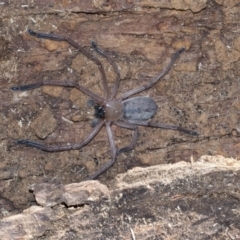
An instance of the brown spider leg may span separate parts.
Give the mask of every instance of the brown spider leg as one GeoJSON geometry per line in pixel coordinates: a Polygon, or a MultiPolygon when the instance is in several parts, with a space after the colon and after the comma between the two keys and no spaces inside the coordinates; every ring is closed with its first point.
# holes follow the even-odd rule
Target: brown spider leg
{"type": "Polygon", "coordinates": [[[133,150],[135,148],[139,135],[139,133],[138,126],[135,125],[127,122],[121,121],[118,121],[114,122],[114,124],[120,127],[133,130],[134,131],[133,133],[133,137],[131,143],[127,146],[122,148],[117,151],[118,154],[124,152],[133,150]]]}
{"type": "Polygon", "coordinates": [[[85,87],[81,85],[76,82],[61,81],[43,80],[40,82],[39,82],[31,84],[19,86],[10,87],[14,91],[25,91],[40,87],[41,86],[47,86],[45,85],[52,86],[57,86],[70,87],[74,87],[76,88],[90,97],[97,101],[102,102],[104,101],[104,99],[98,95],[91,91],[85,87]]]}
{"type": "Polygon", "coordinates": [[[108,138],[112,154],[112,159],[101,168],[97,171],[88,177],[86,180],[91,180],[95,179],[100,175],[106,171],[113,166],[116,161],[116,157],[117,153],[116,146],[115,146],[113,134],[110,126],[111,122],[107,121],[106,124],[105,124],[108,136],[108,138]]]}
{"type": "Polygon", "coordinates": [[[111,92],[110,99],[112,99],[116,96],[120,83],[120,74],[119,70],[117,66],[111,57],[102,50],[98,48],[98,47],[95,42],[92,42],[92,46],[96,52],[97,52],[101,55],[106,58],[112,67],[116,75],[116,79],[111,92]]]}
{"type": "Polygon", "coordinates": [[[198,136],[199,135],[198,133],[194,131],[188,130],[179,126],[171,125],[160,123],[156,123],[148,121],[146,122],[143,121],[129,120],[130,123],[142,126],[158,128],[173,130],[183,132],[190,135],[194,136],[198,136]]]}
{"type": "Polygon", "coordinates": [[[98,133],[102,128],[105,123],[105,121],[100,121],[102,122],[99,122],[92,132],[80,143],[57,143],[49,145],[41,144],[33,141],[27,140],[17,140],[16,143],[18,144],[22,144],[30,147],[34,147],[40,149],[44,151],[51,152],[61,151],[70,150],[74,150],[79,149],[83,147],[89,143],[98,133]]]}
{"type": "Polygon", "coordinates": [[[58,36],[50,34],[40,33],[35,32],[29,29],[28,28],[28,32],[29,34],[38,38],[48,39],[58,41],[65,41],[77,49],[89,59],[96,64],[100,72],[102,77],[101,78],[103,87],[104,95],[105,99],[107,99],[109,94],[109,92],[107,84],[106,76],[102,63],[93,55],[87,50],[71,39],[67,37],[58,36]]]}
{"type": "Polygon", "coordinates": [[[155,84],[169,72],[173,65],[176,60],[179,56],[185,49],[186,48],[181,48],[174,54],[170,62],[166,68],[159,74],[149,83],[145,85],[138,87],[123,94],[122,94],[121,98],[124,99],[125,99],[137,93],[139,93],[150,88],[155,84]]]}

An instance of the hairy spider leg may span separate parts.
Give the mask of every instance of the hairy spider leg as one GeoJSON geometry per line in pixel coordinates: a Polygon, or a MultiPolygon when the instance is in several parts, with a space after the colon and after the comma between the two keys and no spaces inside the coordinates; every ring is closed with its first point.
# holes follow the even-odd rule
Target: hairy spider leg
{"type": "MultiPolygon", "coordinates": [[[[81,85],[77,82],[65,81],[55,81],[43,80],[40,82],[19,86],[15,86],[10,88],[14,91],[25,91],[40,87],[41,86],[46,85],[55,86],[74,87],[81,91],[90,97],[99,102],[103,102],[104,100],[104,99],[90,90],[85,87],[81,85]]],[[[30,34],[36,36],[34,35],[35,33],[37,37],[44,36],[41,38],[48,38],[49,34],[44,34],[36,33],[31,30],[28,30],[30,34]]],[[[59,37],[52,35],[50,35],[49,39],[53,40],[57,40],[59,37]]],[[[86,53],[90,55],[91,54],[84,49],[83,49],[86,53]]],[[[104,74],[103,78],[104,80],[105,73],[103,69],[104,74]]],[[[96,59],[99,63],[99,60],[94,57],[94,59],[96,59]]],[[[80,51],[82,52],[82,47],[80,51]]]]}
{"type": "Polygon", "coordinates": [[[112,67],[116,75],[116,79],[111,92],[110,99],[111,100],[115,98],[118,91],[118,90],[120,83],[120,74],[119,70],[117,66],[111,57],[102,50],[98,48],[98,47],[95,42],[92,42],[92,46],[95,51],[101,55],[106,58],[112,67]]]}
{"type": "Polygon", "coordinates": [[[11,90],[16,91],[25,91],[40,87],[41,86],[55,86],[70,87],[74,87],[78,89],[80,91],[84,93],[95,100],[99,102],[104,102],[104,99],[98,95],[91,91],[85,87],[81,85],[77,82],[65,81],[45,80],[41,80],[43,81],[27,85],[17,86],[11,87],[11,90]]]}
{"type": "Polygon", "coordinates": [[[186,48],[181,48],[174,54],[170,62],[165,69],[162,70],[155,78],[151,80],[151,82],[147,84],[136,88],[132,90],[128,91],[125,93],[121,95],[121,97],[123,100],[133,95],[141,92],[146,90],[150,88],[166,75],[169,72],[173,65],[176,60],[185,49],[186,48]]]}
{"type": "Polygon", "coordinates": [[[16,140],[17,145],[18,144],[22,144],[26,146],[33,147],[40,149],[47,152],[52,152],[69,150],[73,150],[80,149],[89,143],[99,132],[102,128],[105,123],[105,120],[101,121],[96,125],[96,126],[82,142],[78,143],[54,143],[49,145],[41,144],[40,143],[29,140],[16,140]]]}
{"type": "Polygon", "coordinates": [[[157,123],[149,121],[141,121],[133,120],[129,120],[129,122],[133,124],[142,126],[158,128],[167,129],[171,130],[180,131],[193,136],[197,136],[199,135],[198,133],[194,131],[188,130],[179,126],[165,124],[161,123],[157,123]]]}
{"type": "Polygon", "coordinates": [[[103,86],[104,96],[104,97],[107,101],[109,93],[106,77],[106,76],[102,63],[93,55],[87,50],[71,39],[67,37],[52,35],[53,34],[39,33],[35,32],[29,29],[28,28],[28,32],[29,34],[38,38],[48,39],[58,41],[65,41],[67,42],[75,48],[77,49],[89,59],[96,64],[100,72],[101,76],[101,81],[103,86]]]}
{"type": "Polygon", "coordinates": [[[110,120],[109,122],[108,120],[105,124],[108,136],[108,138],[112,155],[112,159],[102,167],[94,173],[87,178],[86,180],[91,180],[95,179],[104,172],[106,171],[113,166],[116,161],[117,152],[115,143],[114,142],[114,137],[110,126],[111,124],[110,120]]]}
{"type": "Polygon", "coordinates": [[[188,130],[184,128],[177,126],[159,123],[155,123],[148,121],[147,122],[141,121],[130,120],[130,122],[120,121],[121,120],[114,122],[114,124],[120,127],[130,129],[134,131],[131,143],[129,145],[118,150],[117,151],[118,154],[124,152],[130,151],[134,149],[136,145],[139,135],[139,130],[137,125],[142,126],[159,128],[171,130],[180,131],[193,136],[198,136],[198,133],[194,131],[188,130]]]}
{"type": "Polygon", "coordinates": [[[135,125],[128,122],[122,121],[119,120],[119,121],[114,122],[114,124],[120,127],[128,129],[133,130],[133,135],[131,143],[129,145],[118,150],[117,151],[118,154],[124,152],[130,151],[134,149],[136,145],[139,135],[139,131],[138,126],[135,125]]]}
{"type": "Polygon", "coordinates": [[[37,88],[43,85],[43,84],[42,80],[41,82],[37,82],[37,83],[30,84],[19,86],[15,86],[11,87],[11,90],[16,91],[26,91],[37,88]]]}

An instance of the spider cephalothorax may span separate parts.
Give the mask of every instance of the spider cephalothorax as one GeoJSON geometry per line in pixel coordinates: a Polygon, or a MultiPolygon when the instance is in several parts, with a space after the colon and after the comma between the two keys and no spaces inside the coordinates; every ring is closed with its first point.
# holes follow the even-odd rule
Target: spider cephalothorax
{"type": "Polygon", "coordinates": [[[120,119],[123,113],[123,109],[122,104],[120,101],[116,100],[109,100],[103,105],[98,104],[94,106],[95,113],[95,117],[98,118],[109,120],[111,121],[115,121],[120,119]]]}
{"type": "Polygon", "coordinates": [[[195,136],[199,135],[196,132],[182,128],[182,127],[152,122],[151,119],[157,111],[157,106],[154,100],[149,97],[142,96],[130,98],[132,96],[150,88],[169,72],[175,61],[184,50],[184,48],[177,51],[173,56],[168,66],[146,85],[138,87],[122,94],[119,99],[115,98],[119,87],[120,79],[120,74],[116,65],[110,57],[96,46],[96,45],[93,41],[92,46],[100,55],[106,58],[112,67],[116,74],[116,80],[110,92],[107,84],[106,75],[101,62],[90,52],[68,37],[63,37],[50,34],[41,33],[37,33],[31,30],[27,30],[29,34],[36,37],[58,41],[65,41],[77,49],[94,63],[97,65],[101,75],[101,80],[103,87],[104,96],[102,97],[93,92],[77,82],[69,81],[63,81],[65,82],[42,80],[44,81],[17,87],[12,87],[12,90],[17,91],[24,91],[39,87],[43,85],[74,87],[76,88],[90,97],[94,103],[95,116],[98,120],[94,126],[94,128],[81,143],[66,143],[65,145],[56,143],[55,144],[47,145],[29,140],[17,140],[17,144],[23,144],[27,146],[34,147],[50,152],[69,150],[80,149],[89,143],[98,133],[105,124],[112,155],[112,159],[100,169],[88,177],[87,179],[94,179],[112,166],[116,162],[117,153],[134,149],[138,138],[138,125],[142,126],[168,129],[180,131],[195,136]],[[119,150],[116,149],[113,133],[111,129],[112,123],[120,127],[133,130],[133,139],[129,145],[119,150]]]}

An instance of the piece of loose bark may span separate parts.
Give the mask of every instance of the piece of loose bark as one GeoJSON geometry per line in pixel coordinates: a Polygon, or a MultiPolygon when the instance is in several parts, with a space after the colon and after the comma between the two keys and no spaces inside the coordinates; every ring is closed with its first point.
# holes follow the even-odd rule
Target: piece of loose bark
{"type": "Polygon", "coordinates": [[[181,239],[224,239],[228,238],[237,239],[240,233],[240,223],[239,219],[240,205],[240,188],[239,184],[240,172],[240,162],[234,159],[220,156],[203,156],[196,162],[189,163],[181,162],[170,165],[159,165],[146,168],[135,168],[124,174],[118,175],[115,180],[109,183],[109,188],[96,181],[89,181],[58,186],[54,184],[40,184],[33,187],[37,202],[43,206],[33,206],[27,209],[23,213],[3,218],[0,222],[0,239],[36,239],[41,236],[47,239],[131,239],[164,239],[168,238],[181,239]]]}

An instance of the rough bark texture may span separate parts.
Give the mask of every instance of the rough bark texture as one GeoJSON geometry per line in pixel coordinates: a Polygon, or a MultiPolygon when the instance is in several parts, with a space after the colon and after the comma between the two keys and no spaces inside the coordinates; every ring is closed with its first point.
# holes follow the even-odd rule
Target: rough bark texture
{"type": "MultiPolygon", "coordinates": [[[[240,11],[240,1],[234,0],[168,1],[138,0],[55,1],[17,1],[1,0],[0,5],[0,92],[0,144],[0,208],[3,222],[9,218],[28,218],[33,232],[35,224],[33,212],[38,211],[41,216],[48,216],[43,228],[36,230],[36,234],[25,230],[21,233],[37,238],[61,239],[61,235],[56,235],[56,229],[62,229],[62,239],[86,238],[105,239],[131,239],[130,227],[139,239],[164,239],[170,236],[174,239],[202,239],[207,236],[218,238],[239,238],[237,220],[239,220],[239,184],[237,172],[239,168],[219,169],[219,176],[214,167],[209,169],[208,176],[196,178],[202,174],[202,169],[195,170],[197,175],[187,175],[188,171],[192,171],[189,164],[174,164],[182,161],[191,162],[204,155],[218,155],[239,159],[240,155],[240,103],[239,99],[240,57],[240,38],[239,33],[240,11]],[[95,65],[66,43],[39,39],[28,35],[27,28],[37,31],[67,36],[89,49],[93,40],[113,58],[121,72],[121,84],[118,95],[137,86],[147,83],[165,67],[176,50],[182,47],[186,48],[168,75],[148,91],[140,94],[152,97],[158,105],[158,111],[153,121],[177,125],[199,132],[199,137],[193,137],[178,132],[140,127],[140,136],[135,150],[118,156],[117,163],[98,180],[109,188],[99,185],[99,191],[95,197],[102,203],[98,205],[88,201],[89,189],[84,185],[76,186],[81,190],[86,188],[81,201],[69,209],[64,186],[74,183],[79,183],[111,158],[105,129],[87,146],[80,150],[51,153],[16,145],[14,139],[29,139],[45,143],[62,142],[80,142],[91,130],[92,113],[86,104],[89,98],[76,89],[57,87],[45,87],[25,92],[12,92],[9,87],[37,82],[43,79],[54,80],[76,80],[98,94],[102,94],[99,71],[95,65]],[[136,167],[150,167],[163,170],[167,165],[162,166],[158,164],[170,164],[169,169],[173,168],[186,173],[180,180],[177,173],[175,182],[168,182],[164,186],[165,173],[160,174],[156,169],[158,179],[149,184],[136,175],[139,170],[135,169],[122,176],[129,179],[133,173],[133,183],[126,184],[126,180],[116,175],[136,167]],[[54,198],[46,197],[45,201],[50,201],[48,208],[37,197],[45,188],[58,191],[54,198]],[[226,193],[227,182],[235,181],[235,190],[226,193]],[[76,223],[67,223],[68,216],[73,218],[76,223]],[[24,209],[28,209],[21,215],[15,215],[24,209]],[[106,205],[106,213],[100,210],[106,205]],[[36,206],[36,201],[44,206],[36,206]],[[106,203],[106,197],[112,201],[106,203]],[[85,215],[87,220],[81,222],[85,215]]],[[[129,130],[113,127],[116,143],[119,148],[126,146],[130,142],[132,134],[129,130]]],[[[99,56],[105,68],[109,83],[113,83],[115,76],[107,61],[99,56]]],[[[151,174],[148,179],[155,179],[151,174]]],[[[148,169],[140,171],[147,173],[148,169]]]]}
{"type": "Polygon", "coordinates": [[[126,240],[135,239],[240,239],[240,224],[239,217],[240,207],[239,203],[240,197],[239,184],[240,162],[230,158],[204,156],[197,162],[188,163],[184,162],[167,165],[161,165],[144,168],[136,168],[118,176],[111,184],[110,189],[96,181],[89,181],[65,185],[45,183],[37,184],[33,187],[36,200],[40,206],[33,206],[16,215],[6,217],[0,221],[1,230],[0,235],[1,239],[122,239],[126,240]]]}

